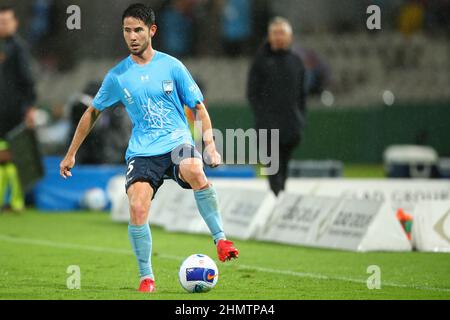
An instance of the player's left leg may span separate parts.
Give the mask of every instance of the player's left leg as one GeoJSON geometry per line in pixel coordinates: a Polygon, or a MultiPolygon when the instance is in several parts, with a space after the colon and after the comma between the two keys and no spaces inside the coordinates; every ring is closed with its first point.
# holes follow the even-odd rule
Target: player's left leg
{"type": "Polygon", "coordinates": [[[180,178],[191,186],[194,191],[195,199],[200,213],[209,229],[217,247],[219,259],[223,262],[238,257],[238,251],[232,242],[227,240],[224,231],[220,212],[218,204],[218,198],[216,190],[209,182],[204,172],[202,159],[197,158],[190,158],[182,160],[179,167],[180,178]]]}

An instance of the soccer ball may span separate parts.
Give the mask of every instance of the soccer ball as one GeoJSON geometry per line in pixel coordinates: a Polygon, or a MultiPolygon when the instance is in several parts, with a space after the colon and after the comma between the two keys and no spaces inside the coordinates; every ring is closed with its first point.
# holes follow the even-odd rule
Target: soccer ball
{"type": "Polygon", "coordinates": [[[96,211],[100,211],[105,210],[108,204],[108,199],[106,193],[100,188],[94,188],[86,191],[83,196],[81,200],[81,208],[96,211]]]}
{"type": "Polygon", "coordinates": [[[217,266],[211,258],[205,255],[200,254],[196,254],[187,258],[181,265],[179,271],[179,280],[182,287],[189,293],[201,293],[208,292],[216,286],[219,274],[217,266]]]}

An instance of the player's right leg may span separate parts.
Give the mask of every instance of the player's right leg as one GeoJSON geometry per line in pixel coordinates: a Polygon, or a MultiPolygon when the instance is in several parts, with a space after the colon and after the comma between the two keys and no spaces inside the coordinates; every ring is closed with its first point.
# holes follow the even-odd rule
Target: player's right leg
{"type": "Polygon", "coordinates": [[[128,230],[129,238],[135,255],[137,259],[140,276],[140,286],[139,291],[144,292],[151,292],[155,291],[155,286],[154,277],[151,260],[152,248],[152,240],[150,228],[148,221],[151,202],[154,193],[153,189],[148,182],[135,182],[129,187],[127,191],[130,207],[130,222],[128,230]]]}
{"type": "Polygon", "coordinates": [[[126,176],[126,188],[130,206],[130,215],[129,236],[132,247],[137,259],[138,263],[141,280],[141,286],[138,290],[144,292],[152,292],[155,290],[154,277],[152,269],[151,257],[152,251],[152,239],[148,219],[151,202],[156,193],[163,183],[164,174],[171,163],[170,155],[162,155],[164,156],[146,157],[138,157],[130,159],[128,163],[128,168],[126,176]]]}

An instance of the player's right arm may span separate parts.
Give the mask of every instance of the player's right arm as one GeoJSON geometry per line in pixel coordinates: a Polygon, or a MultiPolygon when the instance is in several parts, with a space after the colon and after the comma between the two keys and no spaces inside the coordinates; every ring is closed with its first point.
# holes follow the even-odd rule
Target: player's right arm
{"type": "Polygon", "coordinates": [[[79,123],[70,146],[66,155],[60,164],[60,175],[65,179],[72,176],[71,171],[75,164],[75,156],[81,145],[88,135],[94,126],[102,111],[100,111],[91,106],[90,105],[84,113],[79,123]]]}
{"type": "Polygon", "coordinates": [[[81,118],[66,156],[60,164],[60,175],[65,179],[72,176],[71,171],[75,164],[75,156],[81,145],[88,135],[94,126],[95,123],[102,111],[114,105],[119,102],[120,98],[118,87],[116,85],[115,75],[110,71],[106,76],[99,91],[92,102],[92,106],[89,106],[81,118]]]}

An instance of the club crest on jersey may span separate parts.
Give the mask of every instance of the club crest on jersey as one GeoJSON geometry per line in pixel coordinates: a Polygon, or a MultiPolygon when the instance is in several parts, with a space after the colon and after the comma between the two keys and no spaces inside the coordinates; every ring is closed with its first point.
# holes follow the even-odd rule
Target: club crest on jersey
{"type": "Polygon", "coordinates": [[[163,89],[166,94],[171,94],[174,90],[174,85],[173,81],[169,80],[165,81],[163,81],[163,89]]]}

